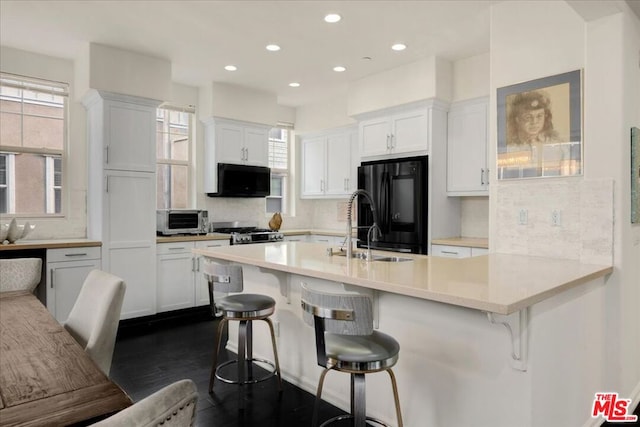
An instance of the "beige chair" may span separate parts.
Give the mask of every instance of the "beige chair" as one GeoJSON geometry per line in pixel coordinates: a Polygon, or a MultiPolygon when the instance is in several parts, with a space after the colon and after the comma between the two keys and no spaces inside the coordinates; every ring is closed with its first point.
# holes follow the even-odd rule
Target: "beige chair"
{"type": "Polygon", "coordinates": [[[311,426],[317,426],[318,410],[326,374],[331,370],[351,374],[351,414],[338,416],[325,421],[322,427],[337,421],[352,418],[354,427],[365,427],[370,420],[378,425],[386,425],[379,420],[366,416],[365,375],[385,371],[390,375],[398,427],[403,425],[395,376],[391,368],[397,363],[399,352],[399,344],[394,338],[381,332],[373,330],[373,314],[371,298],[366,295],[348,293],[331,293],[312,289],[303,282],[301,303],[304,321],[315,329],[317,363],[324,368],[319,381],[311,426]]]}
{"type": "Polygon", "coordinates": [[[125,292],[125,284],[121,278],[99,270],[92,270],[85,280],[75,303],[64,326],[106,375],[109,375],[119,320],[125,292]]]}
{"type": "Polygon", "coordinates": [[[23,290],[33,292],[40,282],[41,278],[42,262],[41,258],[16,258],[12,259],[0,259],[0,292],[17,291],[23,290]]]}
{"type": "Polygon", "coordinates": [[[157,426],[170,427],[183,427],[192,426],[195,420],[196,406],[198,396],[194,382],[188,378],[169,385],[129,407],[108,418],[92,425],[98,427],[153,427],[157,426]]]}

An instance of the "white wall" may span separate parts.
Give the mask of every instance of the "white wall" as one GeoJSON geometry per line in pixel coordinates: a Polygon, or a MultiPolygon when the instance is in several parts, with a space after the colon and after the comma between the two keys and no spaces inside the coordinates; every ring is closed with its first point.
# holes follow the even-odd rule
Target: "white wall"
{"type": "MultiPolygon", "coordinates": [[[[554,306],[553,310],[547,310],[544,304],[536,307],[531,316],[538,334],[547,333],[548,346],[558,346],[558,357],[552,360],[535,354],[545,347],[533,351],[530,411],[533,415],[530,425],[581,425],[591,422],[590,409],[595,391],[617,391],[626,398],[640,398],[640,343],[638,305],[640,301],[638,287],[640,258],[636,241],[638,234],[629,223],[629,127],[638,122],[640,103],[638,60],[639,43],[638,18],[628,13],[620,13],[587,22],[565,2],[520,1],[498,3],[492,7],[491,28],[491,83],[490,158],[495,171],[496,145],[496,88],[578,69],[584,69],[583,93],[584,117],[583,135],[584,153],[584,177],[530,181],[492,182],[490,202],[490,244],[493,249],[501,247],[519,231],[516,221],[511,222],[503,215],[513,200],[499,197],[504,191],[517,193],[538,210],[550,212],[565,187],[571,187],[577,192],[591,180],[598,182],[612,181],[613,187],[613,215],[608,219],[612,224],[614,273],[606,279],[604,286],[594,286],[582,305],[554,306]],[[587,334],[581,330],[568,330],[561,327],[566,320],[583,318],[587,334]],[[569,340],[576,344],[562,351],[563,343],[569,340]],[[543,194],[534,190],[539,184],[547,187],[543,194]]],[[[536,240],[538,248],[553,247],[556,253],[570,255],[571,248],[584,236],[530,230],[523,238],[536,240]]],[[[576,221],[584,226],[601,226],[591,209],[581,209],[576,221]]]]}
{"type": "Polygon", "coordinates": [[[391,107],[431,98],[436,98],[446,101],[451,101],[451,63],[441,58],[430,57],[384,72],[375,74],[350,83],[348,91],[348,115],[352,116],[391,107]]]}
{"type": "Polygon", "coordinates": [[[87,169],[86,118],[85,109],[79,102],[75,101],[77,93],[74,83],[74,65],[73,61],[41,55],[6,47],[0,45],[0,69],[5,72],[70,83],[68,138],[67,150],[68,154],[67,161],[64,165],[66,178],[64,195],[67,209],[63,218],[52,218],[48,219],[36,218],[29,218],[29,222],[36,225],[35,230],[29,235],[29,239],[46,239],[59,237],[74,238],[82,238],[86,236],[86,207],[87,169]]]}

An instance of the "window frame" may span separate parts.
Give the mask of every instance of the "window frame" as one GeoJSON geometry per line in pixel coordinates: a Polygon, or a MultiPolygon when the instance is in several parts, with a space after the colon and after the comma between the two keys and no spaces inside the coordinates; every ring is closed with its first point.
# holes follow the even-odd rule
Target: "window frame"
{"type": "MultiPolygon", "coordinates": [[[[20,141],[21,146],[9,145],[2,145],[0,140],[0,153],[8,156],[7,169],[12,171],[7,177],[8,197],[7,214],[28,218],[44,218],[49,219],[66,217],[69,205],[68,196],[68,174],[67,170],[69,147],[70,83],[21,75],[0,71],[0,86],[12,88],[20,90],[20,112],[8,112],[6,113],[19,115],[21,132],[20,141]],[[62,137],[62,149],[24,147],[24,91],[28,91],[59,96],[62,100],[62,137]],[[15,157],[20,154],[26,154],[39,155],[45,158],[45,168],[43,184],[43,189],[45,196],[43,213],[32,213],[16,212],[16,178],[15,157]],[[51,157],[57,157],[61,159],[62,175],[60,189],[60,212],[49,213],[48,207],[49,203],[48,173],[47,160],[51,157]]],[[[25,114],[30,117],[53,118],[48,116],[42,116],[35,114],[25,114]]],[[[46,100],[40,102],[47,104],[46,100]]],[[[35,105],[39,101],[33,101],[35,105]]],[[[0,94],[0,98],[5,97],[0,94]]]]}
{"type": "MultiPolygon", "coordinates": [[[[158,110],[164,110],[185,113],[189,114],[188,127],[188,132],[187,137],[189,142],[188,147],[187,160],[168,159],[164,157],[161,159],[156,151],[156,173],[160,165],[166,165],[170,168],[173,166],[183,166],[187,167],[187,198],[186,207],[189,208],[193,207],[195,203],[193,195],[193,190],[195,163],[193,153],[194,153],[196,117],[196,110],[194,105],[182,106],[166,102],[157,107],[156,116],[156,121],[158,121],[158,110]]],[[[163,198],[166,202],[162,209],[176,209],[171,204],[171,188],[167,197],[166,193],[166,181],[163,190],[163,198]]],[[[169,188],[172,184],[169,182],[169,188]]],[[[155,132],[157,137],[158,131],[155,132]]]]}
{"type": "MultiPolygon", "coordinates": [[[[272,215],[277,211],[269,211],[269,205],[268,200],[273,199],[279,199],[281,210],[277,212],[288,215],[291,210],[290,201],[290,187],[289,182],[291,175],[291,141],[293,133],[293,126],[289,124],[279,123],[272,129],[280,129],[286,132],[287,164],[287,169],[271,167],[271,178],[277,177],[281,179],[281,195],[270,195],[265,198],[265,215],[272,215]]],[[[271,141],[275,139],[270,138],[271,130],[269,133],[269,154],[271,150],[271,141]]],[[[271,158],[269,162],[271,166],[271,158]]]]}

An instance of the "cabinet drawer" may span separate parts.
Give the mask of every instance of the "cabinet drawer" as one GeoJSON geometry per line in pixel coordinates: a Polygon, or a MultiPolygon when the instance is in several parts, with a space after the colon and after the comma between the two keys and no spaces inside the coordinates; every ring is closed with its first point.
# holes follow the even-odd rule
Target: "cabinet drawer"
{"type": "Polygon", "coordinates": [[[159,255],[179,253],[190,253],[194,246],[194,242],[188,241],[187,242],[161,243],[156,245],[156,254],[159,255]]]}
{"type": "Polygon", "coordinates": [[[52,249],[47,250],[47,262],[76,261],[91,259],[101,259],[101,247],[76,247],[78,248],[52,249]]]}
{"type": "Polygon", "coordinates": [[[452,246],[446,245],[432,245],[432,256],[448,257],[453,258],[463,258],[471,256],[471,248],[469,247],[452,246]]]}
{"type": "Polygon", "coordinates": [[[225,246],[229,246],[229,240],[212,240],[210,241],[200,241],[196,242],[195,247],[199,249],[206,249],[225,246]]]}
{"type": "Polygon", "coordinates": [[[474,256],[484,255],[489,253],[489,250],[485,248],[480,248],[472,247],[471,250],[471,254],[472,258],[474,256]]]}

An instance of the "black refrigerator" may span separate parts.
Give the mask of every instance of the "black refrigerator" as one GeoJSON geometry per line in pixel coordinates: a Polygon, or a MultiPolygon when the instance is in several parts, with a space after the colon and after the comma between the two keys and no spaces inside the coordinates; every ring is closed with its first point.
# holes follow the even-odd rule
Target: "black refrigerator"
{"type": "MultiPolygon", "coordinates": [[[[428,165],[427,156],[364,162],[358,169],[358,188],[366,190],[371,194],[377,213],[379,226],[381,230],[378,241],[370,243],[373,249],[377,249],[411,253],[427,254],[428,194],[428,165]]],[[[368,202],[363,196],[359,196],[357,216],[358,230],[358,247],[367,247],[367,232],[373,221],[373,216],[368,202]]]]}

